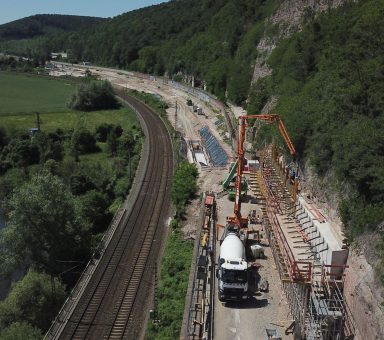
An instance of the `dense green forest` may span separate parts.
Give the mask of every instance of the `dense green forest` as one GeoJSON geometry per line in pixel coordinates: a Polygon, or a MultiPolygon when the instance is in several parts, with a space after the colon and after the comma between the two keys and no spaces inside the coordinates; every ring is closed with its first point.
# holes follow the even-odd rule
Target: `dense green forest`
{"type": "Polygon", "coordinates": [[[0,25],[0,52],[26,57],[43,62],[49,59],[52,52],[58,52],[62,51],[62,47],[58,44],[53,43],[58,39],[53,37],[64,35],[96,25],[108,20],[103,18],[99,18],[82,16],[47,14],[39,14],[10,22],[6,24],[0,25]]]}

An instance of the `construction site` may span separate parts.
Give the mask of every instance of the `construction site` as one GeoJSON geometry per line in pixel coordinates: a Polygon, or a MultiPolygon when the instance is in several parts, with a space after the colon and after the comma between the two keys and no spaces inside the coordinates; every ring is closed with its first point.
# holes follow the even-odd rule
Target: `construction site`
{"type": "Polygon", "coordinates": [[[169,103],[168,118],[186,142],[188,161],[196,164],[200,172],[199,185],[204,192],[203,199],[196,204],[185,223],[184,234],[196,239],[181,333],[181,339],[362,339],[355,325],[346,301],[347,262],[349,250],[340,226],[336,225],[318,205],[308,187],[296,156],[296,151],[282,120],[277,114],[249,115],[236,108],[225,107],[217,100],[204,92],[159,78],[149,79],[128,75],[116,75],[106,71],[104,77],[112,80],[121,87],[130,87],[157,94],[169,103]],[[258,131],[268,124],[281,133],[283,143],[274,143],[257,148],[258,131]],[[198,113],[185,104],[191,97],[203,111],[198,113]],[[226,129],[221,132],[219,127],[225,125],[226,129]]]}
{"type": "MultiPolygon", "coordinates": [[[[236,159],[230,164],[227,177],[223,179],[221,192],[207,192],[201,210],[201,227],[195,253],[195,264],[189,304],[188,319],[183,335],[189,339],[226,339],[234,338],[277,339],[354,339],[354,327],[344,296],[344,286],[345,272],[348,255],[348,246],[342,233],[338,231],[315,204],[301,182],[300,168],[295,158],[296,152],[283,123],[278,115],[239,116],[239,132],[236,159]],[[245,150],[244,145],[250,120],[277,125],[286,145],[286,149],[278,149],[273,143],[260,150],[245,150]],[[263,310],[271,309],[275,319],[263,319],[263,310]],[[245,318],[252,314],[252,310],[256,311],[253,324],[245,325],[245,318]],[[286,306],[281,306],[282,298],[272,289],[283,290],[286,306]],[[241,319],[238,326],[228,327],[236,318],[241,319]],[[244,328],[248,328],[248,333],[244,334],[244,328]],[[272,302],[280,298],[280,303],[272,302]]],[[[206,150],[208,160],[213,153],[217,159],[220,150],[206,150]]]]}

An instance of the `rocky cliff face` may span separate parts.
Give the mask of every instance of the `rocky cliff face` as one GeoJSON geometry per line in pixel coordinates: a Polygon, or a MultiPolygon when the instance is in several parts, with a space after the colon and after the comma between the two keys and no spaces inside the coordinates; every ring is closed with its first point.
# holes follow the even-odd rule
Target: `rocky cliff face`
{"type": "Polygon", "coordinates": [[[278,25],[282,30],[282,36],[286,37],[301,29],[302,24],[312,19],[316,14],[339,6],[346,2],[345,0],[284,0],[278,9],[275,13],[269,20],[270,23],[278,25]]]}
{"type": "Polygon", "coordinates": [[[258,56],[256,60],[252,81],[252,83],[256,83],[258,79],[262,78],[271,74],[271,70],[266,63],[266,61],[280,39],[285,38],[296,32],[301,30],[303,24],[313,19],[317,13],[323,12],[332,8],[335,8],[343,4],[347,0],[284,0],[281,4],[275,14],[267,20],[267,26],[277,26],[276,34],[270,36],[266,33],[257,46],[258,56]]]}

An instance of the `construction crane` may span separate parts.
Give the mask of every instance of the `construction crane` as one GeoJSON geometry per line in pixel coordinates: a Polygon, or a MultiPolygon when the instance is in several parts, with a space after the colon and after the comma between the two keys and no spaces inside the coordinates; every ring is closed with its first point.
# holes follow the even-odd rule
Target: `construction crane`
{"type": "Polygon", "coordinates": [[[248,223],[248,217],[242,217],[241,212],[241,187],[242,177],[244,165],[244,156],[245,152],[244,147],[245,136],[247,124],[246,121],[253,119],[265,121],[269,123],[277,123],[280,132],[284,140],[287,145],[291,155],[294,157],[296,156],[296,151],[286,129],[284,124],[279,115],[275,114],[263,114],[259,115],[253,115],[241,116],[238,118],[239,122],[239,130],[238,149],[237,154],[238,154],[235,193],[234,216],[227,216],[227,224],[236,226],[236,227],[241,229],[247,227],[248,223]]]}

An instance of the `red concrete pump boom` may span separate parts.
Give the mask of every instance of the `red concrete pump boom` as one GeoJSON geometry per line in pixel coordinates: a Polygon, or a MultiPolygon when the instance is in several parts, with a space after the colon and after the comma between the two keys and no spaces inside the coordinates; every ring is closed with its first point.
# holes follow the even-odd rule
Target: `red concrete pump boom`
{"type": "Polygon", "coordinates": [[[241,216],[241,188],[242,176],[244,164],[244,156],[245,152],[244,147],[245,134],[247,125],[246,126],[246,121],[250,119],[262,120],[271,123],[277,122],[279,130],[287,145],[290,152],[292,156],[296,157],[296,151],[291,141],[284,124],[279,115],[275,114],[265,114],[261,115],[255,115],[239,116],[239,124],[238,155],[238,162],[236,180],[236,191],[235,195],[234,216],[227,218],[227,222],[234,224],[240,228],[247,226],[248,222],[248,218],[241,216]]]}

